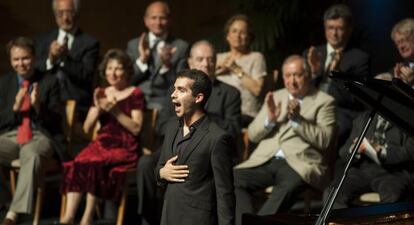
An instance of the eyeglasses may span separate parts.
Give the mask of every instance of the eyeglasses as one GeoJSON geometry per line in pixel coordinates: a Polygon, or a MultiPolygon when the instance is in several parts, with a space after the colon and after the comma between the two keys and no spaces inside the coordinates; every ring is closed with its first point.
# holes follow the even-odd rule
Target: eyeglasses
{"type": "Polygon", "coordinates": [[[56,9],[55,14],[57,17],[70,16],[72,17],[76,15],[74,14],[76,14],[74,10],[57,10],[56,9]]]}

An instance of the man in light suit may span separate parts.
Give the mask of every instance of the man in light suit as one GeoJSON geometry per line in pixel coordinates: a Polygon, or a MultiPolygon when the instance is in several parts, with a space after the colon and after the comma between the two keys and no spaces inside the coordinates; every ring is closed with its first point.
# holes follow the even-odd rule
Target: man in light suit
{"type": "Polygon", "coordinates": [[[168,92],[172,87],[177,72],[184,68],[189,45],[183,40],[173,37],[168,31],[170,19],[170,9],[166,2],[160,1],[155,1],[147,7],[144,17],[144,22],[149,32],[142,33],[140,37],[130,40],[127,45],[127,53],[134,62],[134,75],[132,78],[132,84],[139,86],[144,93],[148,108],[162,109],[169,101],[168,96],[168,92]]]}
{"type": "Polygon", "coordinates": [[[335,113],[334,98],[311,86],[311,78],[304,58],[294,54],[285,60],[282,67],[285,88],[281,90],[267,94],[265,103],[257,116],[248,128],[249,139],[258,144],[257,148],[253,151],[249,159],[234,168],[234,180],[236,196],[236,224],[241,224],[241,214],[246,213],[254,213],[250,193],[273,185],[273,192],[257,214],[262,215],[273,214],[280,211],[289,209],[293,202],[295,194],[304,184],[309,184],[321,190],[327,182],[326,175],[327,170],[326,159],[326,154],[334,133],[335,123],[335,113]]]}
{"type": "Polygon", "coordinates": [[[59,83],[61,94],[61,99],[63,102],[69,99],[75,99],[77,102],[77,107],[78,115],[83,119],[91,103],[92,95],[92,88],[95,69],[99,53],[99,43],[95,38],[83,32],[77,25],[77,19],[79,15],[80,0],[52,0],[52,6],[58,28],[42,35],[36,38],[36,68],[42,72],[49,71],[55,74],[59,83]]]}
{"type": "Polygon", "coordinates": [[[33,200],[35,197],[35,191],[41,177],[45,160],[52,156],[54,144],[53,139],[61,134],[60,122],[62,109],[59,97],[59,87],[55,77],[49,74],[44,74],[34,69],[35,55],[33,41],[25,37],[19,37],[9,42],[7,46],[7,51],[9,55],[13,72],[0,76],[0,161],[9,167],[11,162],[16,159],[19,159],[21,164],[15,192],[8,212],[1,225],[11,225],[16,224],[19,214],[31,214],[33,211],[33,200]]]}
{"type": "Polygon", "coordinates": [[[345,73],[346,75],[358,77],[366,77],[370,76],[369,59],[369,55],[361,50],[352,46],[348,43],[352,32],[352,14],[350,10],[346,5],[341,4],[337,4],[332,6],[325,11],[323,19],[324,23],[325,37],[328,43],[315,47],[311,46],[304,54],[307,58],[308,63],[310,67],[315,85],[325,92],[334,97],[337,109],[338,139],[337,145],[342,146],[348,137],[352,127],[352,122],[364,109],[363,105],[354,99],[341,84],[333,81],[328,76],[331,70],[336,70],[345,73]]]}
{"type": "Polygon", "coordinates": [[[166,188],[161,221],[162,225],[176,224],[185,225],[234,225],[234,196],[231,160],[230,155],[233,139],[206,115],[204,107],[211,92],[211,82],[206,74],[199,70],[187,70],[179,73],[174,86],[174,91],[171,96],[174,109],[179,121],[171,121],[167,126],[167,130],[161,150],[161,155],[156,168],[155,173],[158,184],[166,188]]]}

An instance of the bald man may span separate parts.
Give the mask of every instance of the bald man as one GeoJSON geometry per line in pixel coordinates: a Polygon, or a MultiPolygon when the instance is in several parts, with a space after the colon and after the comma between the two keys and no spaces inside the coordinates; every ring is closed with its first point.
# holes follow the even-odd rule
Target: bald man
{"type": "Polygon", "coordinates": [[[140,36],[129,41],[127,45],[127,52],[134,63],[134,75],[132,78],[132,84],[139,86],[144,93],[147,104],[147,108],[162,109],[169,101],[168,96],[168,91],[172,86],[175,80],[177,72],[185,67],[185,62],[189,46],[186,42],[171,35],[168,30],[170,25],[170,17],[171,15],[169,7],[166,2],[156,1],[147,6],[143,20],[145,25],[148,30],[140,35],[140,36]]]}

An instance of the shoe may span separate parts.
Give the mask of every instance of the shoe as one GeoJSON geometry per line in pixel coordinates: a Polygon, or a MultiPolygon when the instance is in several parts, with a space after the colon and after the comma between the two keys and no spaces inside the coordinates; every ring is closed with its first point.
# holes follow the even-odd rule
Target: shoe
{"type": "Polygon", "coordinates": [[[17,222],[8,218],[5,218],[2,223],[1,225],[15,225],[16,223],[17,222]]]}

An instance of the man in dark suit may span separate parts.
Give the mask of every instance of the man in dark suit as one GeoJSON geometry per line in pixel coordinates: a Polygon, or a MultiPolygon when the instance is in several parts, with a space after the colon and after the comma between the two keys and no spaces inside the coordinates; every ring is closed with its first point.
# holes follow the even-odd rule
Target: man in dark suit
{"type": "Polygon", "coordinates": [[[42,72],[49,71],[55,74],[58,79],[60,88],[62,101],[74,98],[77,102],[77,108],[80,113],[81,119],[85,115],[91,103],[92,89],[92,85],[94,77],[94,73],[99,53],[99,44],[97,40],[91,36],[83,32],[76,24],[79,13],[80,0],[53,0],[52,4],[55,17],[58,28],[48,33],[39,36],[36,40],[36,60],[37,58],[36,68],[42,72]]]}
{"type": "Polygon", "coordinates": [[[161,223],[162,225],[173,224],[188,225],[192,224],[209,225],[215,224],[230,225],[234,224],[234,206],[235,206],[231,160],[230,154],[232,143],[232,138],[206,115],[204,107],[211,92],[211,82],[206,74],[199,70],[187,70],[179,73],[174,86],[174,91],[171,96],[174,109],[179,121],[172,121],[166,126],[168,131],[165,136],[161,151],[161,155],[155,171],[157,182],[160,186],[166,187],[161,223]]]}
{"type": "Polygon", "coordinates": [[[7,225],[16,223],[18,214],[22,213],[27,214],[32,213],[33,207],[34,191],[40,177],[44,160],[50,157],[53,152],[53,143],[52,138],[61,132],[60,125],[61,117],[60,112],[59,88],[55,77],[46,75],[34,70],[34,47],[33,43],[30,39],[23,37],[19,37],[9,42],[7,49],[14,72],[1,76],[0,77],[0,158],[3,164],[7,164],[9,166],[12,160],[19,159],[21,167],[20,167],[16,190],[11,203],[10,208],[2,224],[7,225]]]}
{"type": "MultiPolygon", "coordinates": [[[[376,115],[366,134],[365,138],[359,149],[353,164],[343,185],[339,192],[333,207],[336,208],[344,208],[348,206],[349,202],[364,193],[373,191],[379,193],[380,201],[384,203],[391,203],[396,202],[409,195],[406,190],[413,187],[412,181],[414,172],[414,138],[407,135],[397,127],[378,115],[376,115]]],[[[346,143],[340,150],[340,156],[343,161],[348,161],[350,154],[367,118],[368,113],[364,113],[355,119],[353,126],[352,132],[346,143]]]]}
{"type": "Polygon", "coordinates": [[[184,68],[188,48],[188,44],[183,40],[173,37],[168,31],[170,19],[170,9],[166,2],[160,1],[154,1],[147,8],[144,17],[144,23],[149,31],[142,33],[140,37],[130,40],[127,45],[127,52],[134,63],[134,75],[132,78],[132,83],[139,86],[145,95],[147,108],[151,108],[160,109],[169,102],[168,93],[174,82],[176,73],[184,68]]]}
{"type": "Polygon", "coordinates": [[[369,56],[364,52],[359,49],[350,46],[348,42],[352,32],[352,15],[350,10],[346,5],[338,4],[330,7],[325,13],[323,18],[324,22],[325,36],[328,44],[315,47],[311,46],[304,54],[307,58],[308,63],[310,67],[315,84],[323,91],[331,95],[335,99],[337,108],[338,140],[338,146],[343,145],[351,130],[352,126],[352,122],[363,109],[363,106],[350,95],[341,84],[335,82],[328,78],[328,74],[333,70],[337,70],[351,76],[365,77],[370,76],[369,63],[369,56]]]}
{"type": "MultiPolygon", "coordinates": [[[[238,90],[231,86],[221,82],[215,79],[215,74],[216,56],[214,48],[209,42],[203,40],[197,42],[192,45],[188,62],[190,69],[197,69],[206,73],[212,81],[212,91],[205,107],[205,109],[211,120],[217,123],[221,128],[225,130],[235,139],[240,136],[241,128],[241,103],[240,94],[238,90]]],[[[143,155],[139,160],[137,168],[138,211],[138,213],[144,217],[149,224],[159,224],[159,216],[157,216],[156,185],[153,172],[160,155],[160,150],[150,155],[143,155]]],[[[163,137],[167,131],[165,126],[169,119],[177,120],[171,104],[168,107],[161,111],[157,129],[158,134],[163,137]]],[[[232,152],[234,157],[237,152],[232,152]]]]}

